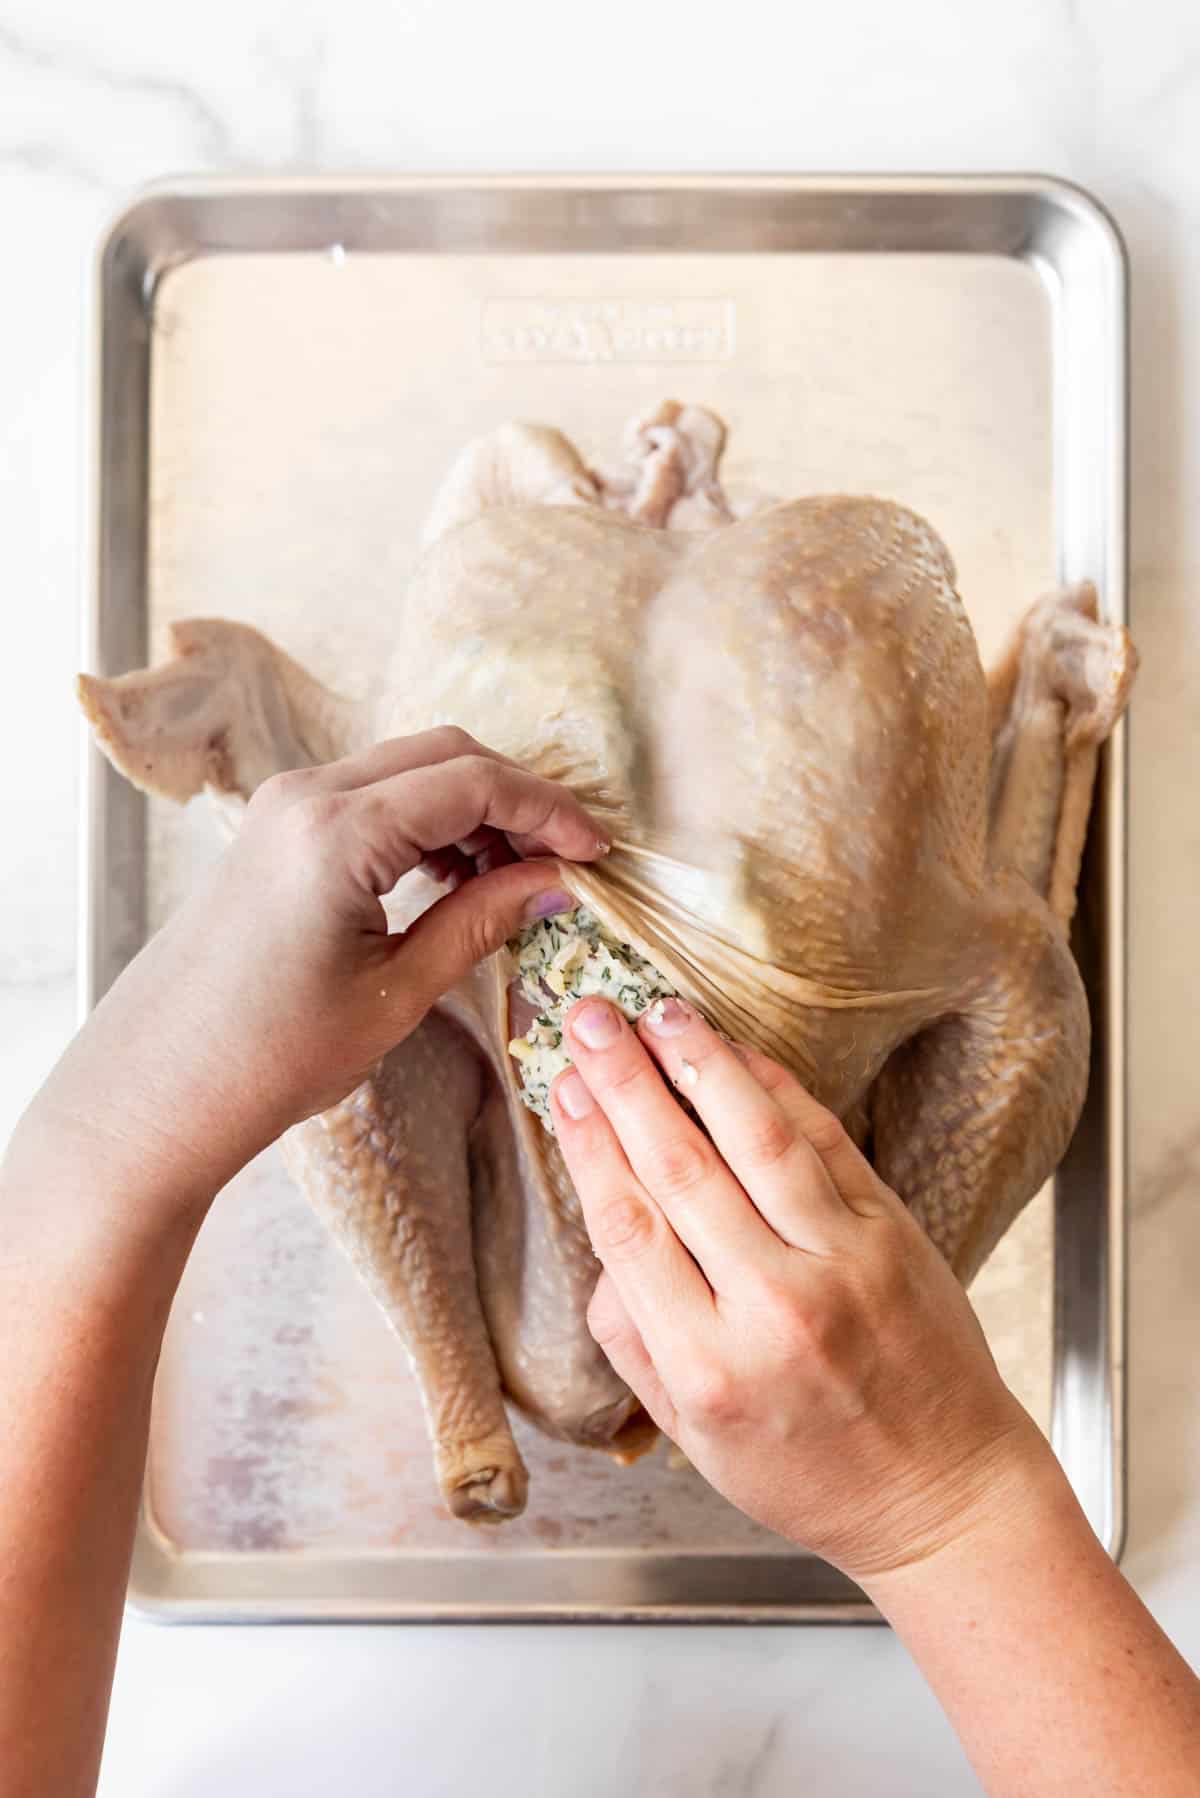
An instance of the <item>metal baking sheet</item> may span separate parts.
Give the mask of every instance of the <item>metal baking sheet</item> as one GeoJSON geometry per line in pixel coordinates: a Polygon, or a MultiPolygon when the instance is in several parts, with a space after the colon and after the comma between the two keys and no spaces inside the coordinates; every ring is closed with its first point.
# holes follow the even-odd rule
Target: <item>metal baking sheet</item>
{"type": "MultiPolygon", "coordinates": [[[[628,414],[666,394],[712,406],[729,422],[728,483],[781,492],[877,490],[928,514],[950,543],[986,659],[1031,599],[1057,580],[1094,579],[1109,617],[1126,616],[1126,280],[1121,240],[1102,209],[1076,189],[1042,178],[811,179],[782,176],[187,183],[154,189],[115,220],[98,253],[97,537],[88,665],[115,674],[160,653],[168,620],[217,612],[256,624],[331,683],[353,692],[380,658],[432,489],[466,438],[513,416],[551,421],[598,459],[614,452],[628,414]]],[[[520,1431],[533,1482],[526,1517],[487,1534],[453,1523],[436,1500],[415,1392],[398,1345],[269,1152],[221,1195],[202,1233],[171,1318],[159,1374],[130,1601],[161,1618],[855,1620],[875,1614],[844,1577],[758,1529],[660,1453],[629,1470],[520,1431]]],[[[1077,946],[1091,998],[1095,1045],[1087,1109],[1063,1169],[1002,1244],[972,1293],[1004,1372],[1051,1438],[1100,1536],[1117,1553],[1123,1517],[1124,1140],[1124,769],[1121,737],[1105,753],[1084,876],[1077,946]]],[[[88,751],[83,1005],[91,1006],[221,843],[203,800],[183,812],[142,799],[88,751]]]]}

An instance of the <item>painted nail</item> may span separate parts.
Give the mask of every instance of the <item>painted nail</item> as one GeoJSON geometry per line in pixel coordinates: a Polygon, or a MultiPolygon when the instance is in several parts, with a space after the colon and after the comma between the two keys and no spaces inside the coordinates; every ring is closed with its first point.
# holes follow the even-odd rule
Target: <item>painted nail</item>
{"type": "Polygon", "coordinates": [[[656,999],[644,1015],[645,1027],[656,1036],[669,1037],[681,1034],[692,1023],[695,1014],[685,1002],[673,997],[656,999]]]}
{"type": "Polygon", "coordinates": [[[612,1046],[619,1038],[621,1033],[619,1020],[613,1008],[604,1002],[585,1007],[576,1014],[572,1014],[570,1025],[571,1033],[588,1048],[598,1050],[612,1046]]]}
{"type": "Polygon", "coordinates": [[[552,889],[537,894],[527,903],[523,915],[523,922],[530,923],[575,909],[576,901],[570,894],[560,889],[552,889]]]}
{"type": "Polygon", "coordinates": [[[594,1101],[584,1081],[576,1070],[572,1069],[562,1075],[555,1084],[554,1091],[561,1108],[571,1120],[578,1121],[586,1117],[594,1108],[594,1101]]]}

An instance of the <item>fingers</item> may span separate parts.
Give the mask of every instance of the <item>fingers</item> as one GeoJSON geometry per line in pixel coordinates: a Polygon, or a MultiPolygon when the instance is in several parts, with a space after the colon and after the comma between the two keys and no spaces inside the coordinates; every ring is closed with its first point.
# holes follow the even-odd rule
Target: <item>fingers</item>
{"type": "Polygon", "coordinates": [[[419,767],[436,765],[470,755],[481,755],[509,766],[515,766],[509,759],[479,743],[467,732],[456,726],[446,725],[405,736],[390,738],[354,753],[304,772],[311,791],[346,792],[366,787],[419,767]]]}
{"type": "Polygon", "coordinates": [[[895,1199],[848,1134],[841,1122],[812,1096],[795,1077],[770,1058],[743,1045],[735,1045],[735,1053],[752,1076],[802,1132],[826,1168],[842,1200],[850,1210],[862,1215],[873,1215],[888,1207],[888,1202],[895,1199]]]}
{"type": "Polygon", "coordinates": [[[590,1333],[617,1373],[636,1395],[654,1423],[666,1434],[672,1435],[678,1424],[674,1407],[612,1277],[606,1272],[602,1272],[588,1309],[587,1318],[590,1333]]]}
{"type": "Polygon", "coordinates": [[[429,854],[455,844],[476,840],[484,828],[518,837],[537,837],[554,856],[585,862],[607,852],[607,841],[581,804],[560,785],[480,753],[413,768],[356,790],[349,797],[346,821],[366,850],[364,864],[374,891],[382,893],[429,854]]]}
{"type": "Polygon", "coordinates": [[[550,1092],[558,1142],[578,1194],[594,1251],[612,1280],[647,1353],[666,1387],[671,1388],[692,1354],[691,1345],[713,1320],[713,1295],[701,1271],[637,1179],[603,1110],[593,1101],[578,1071],[572,1068],[558,1078],[550,1092]]]}
{"type": "MultiPolygon", "coordinates": [[[[468,755],[481,755],[509,767],[517,766],[510,759],[486,747],[457,726],[443,726],[408,737],[390,739],[313,771],[314,781],[322,790],[348,792],[423,766],[434,766],[468,755]]],[[[459,885],[465,879],[511,863],[519,854],[500,831],[485,825],[453,845],[431,851],[422,861],[423,870],[436,880],[452,880],[459,885]]],[[[553,853],[543,846],[537,853],[553,853]]]]}
{"type": "Polygon", "coordinates": [[[587,1089],[604,1115],[639,1185],[646,1191],[695,1258],[714,1289],[728,1292],[748,1259],[761,1259],[781,1246],[749,1201],[712,1143],[677,1104],[643,1046],[618,1010],[601,999],[590,999],[575,1006],[568,1015],[566,1027],[570,1051],[587,1089]]]}
{"type": "Polygon", "coordinates": [[[524,858],[529,859],[546,856],[552,852],[542,838],[536,835],[525,835],[511,832],[505,839],[511,846],[516,854],[524,858]]]}
{"type": "Polygon", "coordinates": [[[484,959],[495,952],[524,924],[571,908],[577,902],[556,884],[554,863],[517,862],[469,880],[427,909],[403,935],[385,939],[397,989],[419,1017],[484,959]]]}
{"type": "Polygon", "coordinates": [[[455,846],[434,851],[424,857],[419,865],[423,873],[436,882],[448,885],[451,889],[455,889],[476,873],[476,863],[455,846]]]}
{"type": "Polygon", "coordinates": [[[420,866],[429,877],[440,882],[448,882],[455,888],[468,879],[514,862],[518,857],[503,834],[484,826],[456,845],[430,852],[423,857],[420,866]]]}
{"type": "Polygon", "coordinates": [[[685,1092],[710,1133],[717,1150],[758,1211],[787,1244],[814,1253],[827,1253],[842,1240],[848,1212],[833,1179],[806,1133],[797,1112],[779,1104],[732,1049],[685,1001],[669,999],[656,1003],[638,1021],[639,1036],[673,1084],[685,1092]]]}
{"type": "Polygon", "coordinates": [[[353,859],[374,892],[381,895],[418,864],[437,880],[485,873],[522,856],[544,855],[585,862],[607,852],[611,841],[565,787],[531,774],[451,725],[393,739],[322,766],[295,771],[265,784],[295,799],[347,801],[340,813],[360,851],[353,859]]]}

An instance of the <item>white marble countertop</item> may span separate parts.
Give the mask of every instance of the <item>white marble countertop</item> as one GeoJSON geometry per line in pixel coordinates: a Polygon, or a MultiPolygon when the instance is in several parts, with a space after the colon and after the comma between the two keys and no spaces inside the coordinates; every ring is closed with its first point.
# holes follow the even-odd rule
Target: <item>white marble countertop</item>
{"type": "MultiPolygon", "coordinates": [[[[1041,170],[1073,177],[1112,207],[1131,246],[1134,286],[1134,611],[1143,660],[1133,719],[1131,1523],[1125,1569],[1194,1663],[1200,1663],[1200,1421],[1191,1356],[1200,1252],[1200,1118],[1194,995],[1200,991],[1200,814],[1195,801],[1200,648],[1200,182],[1200,14],[1183,0],[1018,0],[1003,9],[963,0],[855,0],[843,7],[656,8],[614,0],[606,8],[355,0],[331,10],[304,0],[216,0],[186,10],[124,0],[84,11],[70,0],[0,0],[0,211],[7,250],[0,308],[0,499],[8,625],[0,738],[0,1130],[6,1130],[73,1028],[77,726],[71,696],[83,568],[79,494],[84,451],[84,285],[91,246],[105,218],[132,188],[161,173],[228,170],[799,169],[1041,170]]],[[[162,1629],[130,1622],[121,1648],[102,1791],[109,1798],[348,1793],[621,1795],[954,1794],[977,1789],[950,1731],[899,1645],[882,1630],[162,1629]]]]}

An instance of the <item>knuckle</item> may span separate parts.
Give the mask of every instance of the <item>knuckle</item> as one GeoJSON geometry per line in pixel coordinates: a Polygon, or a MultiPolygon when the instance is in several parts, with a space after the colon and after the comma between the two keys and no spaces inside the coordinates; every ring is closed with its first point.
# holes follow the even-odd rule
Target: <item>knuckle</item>
{"type": "Polygon", "coordinates": [[[594,1216],[592,1233],[595,1250],[602,1261],[606,1258],[631,1259],[645,1250],[653,1239],[654,1225],[647,1207],[632,1195],[623,1194],[602,1204],[594,1216]]]}
{"type": "Polygon", "coordinates": [[[769,1093],[775,1093],[787,1087],[791,1077],[781,1065],[750,1045],[734,1044],[734,1050],[752,1070],[760,1085],[769,1093]]]}
{"type": "Polygon", "coordinates": [[[336,828],[343,814],[345,801],[343,795],[317,792],[296,788],[292,796],[272,807],[270,816],[282,833],[282,844],[288,863],[303,869],[324,866],[336,828]]]}
{"type": "Polygon", "coordinates": [[[607,1353],[618,1350],[625,1334],[622,1325],[609,1312],[589,1307],[587,1314],[587,1325],[590,1336],[597,1346],[607,1353]]]}
{"type": "Polygon", "coordinates": [[[310,784],[310,769],[289,769],[277,772],[260,783],[249,801],[248,812],[273,813],[290,806],[304,795],[310,784]]]}
{"type": "Polygon", "coordinates": [[[715,1361],[703,1361],[693,1366],[684,1377],[684,1388],[680,1408],[689,1421],[702,1430],[731,1425],[739,1421],[744,1412],[744,1400],[739,1382],[730,1369],[715,1361]]]}
{"type": "Polygon", "coordinates": [[[773,1095],[786,1093],[798,1084],[792,1074],[778,1062],[760,1050],[749,1045],[734,1044],[735,1051],[740,1051],[740,1056],[751,1070],[759,1085],[769,1094],[773,1095]]]}
{"type": "Polygon", "coordinates": [[[323,841],[340,821],[346,810],[346,797],[338,793],[309,793],[297,797],[288,809],[301,840],[317,843],[323,841]]]}
{"type": "Polygon", "coordinates": [[[635,1097],[640,1090],[651,1091],[647,1083],[651,1080],[657,1080],[657,1075],[643,1055],[626,1053],[619,1058],[613,1057],[615,1065],[606,1070],[604,1082],[607,1092],[628,1095],[632,1092],[635,1097]]]}
{"type": "Polygon", "coordinates": [[[842,1123],[834,1114],[823,1107],[817,1107],[811,1117],[805,1121],[804,1132],[812,1146],[820,1155],[825,1156],[841,1151],[850,1140],[842,1123]]]}
{"type": "Polygon", "coordinates": [[[768,1324],[775,1335],[791,1333],[802,1311],[802,1299],[786,1278],[768,1268],[759,1267],[748,1271],[746,1289],[755,1322],[768,1324]]]}
{"type": "Polygon", "coordinates": [[[458,759],[463,776],[470,784],[473,790],[482,795],[490,795],[495,787],[500,765],[473,746],[458,759]]]}
{"type": "Polygon", "coordinates": [[[749,1286],[754,1333],[781,1368],[794,1368],[795,1364],[804,1360],[811,1348],[812,1313],[804,1298],[784,1279],[767,1272],[752,1276],[749,1286]]]}
{"type": "Polygon", "coordinates": [[[740,1148],[740,1158],[751,1170],[764,1171],[779,1163],[794,1150],[796,1143],[796,1131],[790,1121],[780,1112],[768,1112],[745,1132],[740,1148]]]}
{"type": "Polygon", "coordinates": [[[713,1165],[712,1157],[692,1138],[678,1137],[651,1144],[639,1159],[643,1180],[649,1190],[664,1197],[677,1199],[691,1193],[709,1178],[713,1165]]]}
{"type": "Polygon", "coordinates": [[[586,1319],[589,1332],[595,1342],[602,1348],[614,1346],[620,1342],[625,1334],[625,1320],[619,1308],[613,1306],[605,1289],[605,1276],[602,1276],[587,1308],[586,1319]]]}
{"type": "Polygon", "coordinates": [[[463,957],[469,965],[474,966],[485,961],[499,950],[507,936],[505,920],[483,911],[472,911],[463,919],[463,957]]]}
{"type": "Polygon", "coordinates": [[[451,724],[434,727],[429,734],[430,744],[435,753],[441,753],[449,757],[474,757],[480,755],[480,745],[472,735],[460,726],[451,724]]]}

